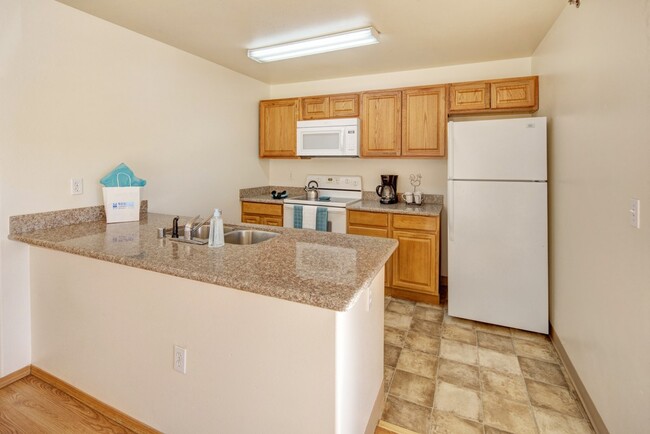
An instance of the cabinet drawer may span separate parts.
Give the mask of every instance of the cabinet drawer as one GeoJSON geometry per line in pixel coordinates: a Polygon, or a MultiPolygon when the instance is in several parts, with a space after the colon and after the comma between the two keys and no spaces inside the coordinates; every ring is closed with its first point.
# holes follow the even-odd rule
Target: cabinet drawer
{"type": "Polygon", "coordinates": [[[360,235],[371,236],[375,237],[388,238],[388,229],[373,228],[367,227],[349,226],[347,232],[349,234],[360,235]]]}
{"type": "Polygon", "coordinates": [[[277,226],[282,227],[283,225],[283,219],[280,217],[265,217],[261,219],[262,224],[273,226],[277,226]]]}
{"type": "Polygon", "coordinates": [[[388,214],[384,213],[380,213],[360,211],[349,211],[348,219],[349,225],[362,225],[369,226],[388,227],[388,214]]]}
{"type": "Polygon", "coordinates": [[[393,217],[392,227],[398,229],[405,229],[420,230],[432,232],[438,232],[439,228],[439,217],[435,216],[420,216],[400,214],[395,214],[393,217]]]}
{"type": "Polygon", "coordinates": [[[278,204],[259,203],[253,202],[242,202],[242,213],[257,214],[261,214],[273,216],[282,216],[282,205],[278,204]]]}

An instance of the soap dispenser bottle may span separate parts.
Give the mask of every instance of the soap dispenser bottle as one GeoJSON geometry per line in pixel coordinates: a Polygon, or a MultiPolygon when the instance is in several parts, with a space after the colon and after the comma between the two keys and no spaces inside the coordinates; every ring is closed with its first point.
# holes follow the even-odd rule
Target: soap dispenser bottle
{"type": "Polygon", "coordinates": [[[209,239],[208,243],[209,247],[220,247],[224,245],[224,234],[223,221],[220,209],[215,209],[213,216],[210,221],[209,239]]]}

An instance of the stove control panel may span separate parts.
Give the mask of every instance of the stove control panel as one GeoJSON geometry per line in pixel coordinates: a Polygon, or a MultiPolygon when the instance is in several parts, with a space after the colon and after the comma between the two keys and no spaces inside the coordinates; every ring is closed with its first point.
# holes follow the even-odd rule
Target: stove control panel
{"type": "Polygon", "coordinates": [[[349,176],[327,175],[308,175],[306,178],[306,185],[313,181],[317,181],[319,189],[324,189],[328,190],[330,189],[341,190],[362,191],[362,180],[360,176],[349,176]]]}

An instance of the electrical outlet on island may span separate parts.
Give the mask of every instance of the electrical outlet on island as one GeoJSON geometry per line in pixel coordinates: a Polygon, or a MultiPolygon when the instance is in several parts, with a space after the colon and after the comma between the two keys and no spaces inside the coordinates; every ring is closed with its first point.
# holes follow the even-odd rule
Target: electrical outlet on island
{"type": "Polygon", "coordinates": [[[183,374],[186,374],[186,367],[187,351],[185,348],[175,345],[174,348],[174,357],[173,361],[174,369],[175,370],[183,374]]]}

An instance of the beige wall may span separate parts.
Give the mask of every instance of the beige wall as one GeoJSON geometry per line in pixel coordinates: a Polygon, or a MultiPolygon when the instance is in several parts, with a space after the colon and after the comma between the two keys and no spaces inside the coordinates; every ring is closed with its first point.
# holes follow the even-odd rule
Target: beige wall
{"type": "Polygon", "coordinates": [[[646,433],[650,424],[650,166],[650,6],[648,0],[630,0],[622,2],[593,0],[583,2],[580,8],[567,7],[533,55],[533,72],[540,75],[541,114],[549,116],[551,309],[551,322],[610,432],[615,433],[646,433]],[[641,229],[630,227],[629,202],[633,197],[641,200],[641,229]]]}
{"type": "Polygon", "coordinates": [[[140,176],[148,180],[142,196],[148,199],[150,210],[185,215],[208,214],[214,206],[223,208],[226,220],[239,221],[238,188],[267,184],[268,180],[268,162],[257,159],[257,102],[269,95],[267,85],[204,60],[50,0],[2,0],[0,17],[0,196],[0,262],[1,270],[0,377],[30,362],[27,248],[6,240],[10,215],[101,204],[99,179],[117,164],[124,161],[140,176]],[[84,177],[84,195],[74,196],[68,194],[71,177],[84,177]]]}
{"type": "MultiPolygon", "coordinates": [[[[409,175],[413,173],[423,175],[420,190],[428,194],[439,194],[446,195],[447,167],[447,159],[351,159],[317,158],[309,160],[274,160],[270,162],[270,180],[273,185],[286,185],[299,186],[303,185],[307,174],[317,174],[360,175],[363,179],[363,189],[371,191],[380,183],[380,174],[398,174],[398,192],[410,190],[409,175]]],[[[271,97],[276,98],[346,92],[476,80],[531,75],[531,58],[520,58],[507,60],[380,74],[271,86],[271,97]]],[[[442,223],[441,275],[447,275],[446,232],[446,214],[443,210],[442,223]]]]}

